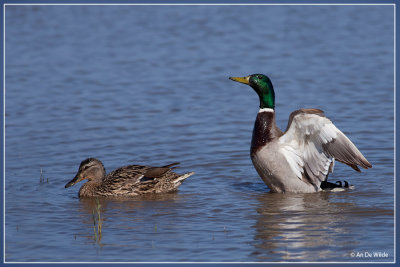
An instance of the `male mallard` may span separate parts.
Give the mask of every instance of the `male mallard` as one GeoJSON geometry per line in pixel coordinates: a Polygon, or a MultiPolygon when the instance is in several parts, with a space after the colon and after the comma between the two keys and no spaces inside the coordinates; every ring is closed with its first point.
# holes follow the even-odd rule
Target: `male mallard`
{"type": "Polygon", "coordinates": [[[134,196],[149,193],[164,193],[173,191],[177,189],[185,179],[194,174],[194,172],[190,172],[183,175],[170,171],[175,168],[178,163],[174,163],[161,167],[153,167],[137,165],[130,165],[119,168],[106,175],[104,166],[100,160],[93,158],[89,158],[81,162],[78,172],[74,178],[64,186],[67,188],[85,179],[89,181],[82,185],[79,191],[79,197],[94,197],[99,196],[103,197],[120,196],[134,196]]]}
{"type": "Polygon", "coordinates": [[[250,153],[253,164],[258,173],[272,192],[292,192],[299,193],[316,192],[322,189],[337,187],[341,185],[327,182],[328,174],[332,172],[335,159],[350,166],[356,171],[360,172],[358,165],[366,169],[372,166],[355,146],[329,119],[325,117],[323,111],[319,109],[302,109],[294,111],[290,115],[286,131],[282,132],[276,125],[275,116],[275,95],[272,83],[268,77],[262,74],[255,74],[245,77],[230,77],[230,79],[250,86],[255,90],[259,97],[260,107],[254,126],[250,153]]]}

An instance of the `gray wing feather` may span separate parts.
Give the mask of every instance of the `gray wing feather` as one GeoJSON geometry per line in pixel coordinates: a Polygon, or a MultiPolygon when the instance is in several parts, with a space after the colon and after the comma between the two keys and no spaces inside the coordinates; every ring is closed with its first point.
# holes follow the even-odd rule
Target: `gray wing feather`
{"type": "Polygon", "coordinates": [[[291,113],[286,131],[279,139],[282,153],[286,156],[290,166],[298,178],[318,186],[324,180],[331,171],[335,159],[350,166],[357,171],[361,170],[357,167],[370,168],[372,166],[355,146],[329,119],[325,117],[322,110],[316,109],[300,109],[291,113]]]}
{"type": "Polygon", "coordinates": [[[350,140],[340,131],[339,131],[336,138],[331,141],[323,145],[324,150],[328,154],[333,157],[340,162],[346,164],[354,169],[360,173],[360,170],[357,165],[358,165],[366,169],[373,167],[368,161],[350,140]]]}

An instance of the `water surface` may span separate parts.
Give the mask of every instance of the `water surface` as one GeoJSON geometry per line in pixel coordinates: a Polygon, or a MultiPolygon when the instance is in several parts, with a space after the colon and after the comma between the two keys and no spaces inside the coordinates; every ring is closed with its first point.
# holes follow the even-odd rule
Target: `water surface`
{"type": "Polygon", "coordinates": [[[7,6],[5,14],[6,31],[5,114],[5,261],[10,262],[254,262],[299,261],[340,262],[394,261],[394,144],[393,33],[393,6],[7,6]],[[291,111],[304,107],[320,108],[349,137],[372,164],[374,168],[358,173],[339,162],[330,180],[347,180],[357,188],[352,191],[309,194],[272,194],[257,175],[249,157],[251,133],[259,102],[251,88],[229,81],[228,76],[244,76],[253,73],[266,73],[275,85],[277,125],[284,129],[291,111]],[[103,223],[102,240],[95,240],[92,213],[96,203],[92,200],[79,200],[77,194],[80,184],[65,190],[64,185],[74,176],[81,161],[88,157],[98,157],[109,171],[127,164],[163,165],[178,161],[182,163],[179,172],[196,171],[175,193],[124,200],[100,200],[103,223]],[[354,255],[366,252],[386,252],[389,256],[369,258],[354,255]]]}

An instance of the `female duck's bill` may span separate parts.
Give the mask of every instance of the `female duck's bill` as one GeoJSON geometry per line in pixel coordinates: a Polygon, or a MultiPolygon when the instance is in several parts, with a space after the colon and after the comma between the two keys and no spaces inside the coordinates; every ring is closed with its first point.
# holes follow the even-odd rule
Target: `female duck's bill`
{"type": "Polygon", "coordinates": [[[65,189],[66,188],[70,187],[74,185],[81,180],[78,181],[78,177],[76,175],[74,178],[65,185],[65,189]]]}

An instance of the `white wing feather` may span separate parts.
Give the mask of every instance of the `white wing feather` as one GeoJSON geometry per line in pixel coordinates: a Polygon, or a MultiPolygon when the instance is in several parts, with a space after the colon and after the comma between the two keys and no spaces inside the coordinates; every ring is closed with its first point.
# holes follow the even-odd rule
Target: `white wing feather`
{"type": "Polygon", "coordinates": [[[367,168],[371,166],[350,140],[327,118],[323,115],[322,111],[314,110],[308,114],[306,110],[300,110],[292,113],[292,120],[286,132],[279,138],[280,145],[280,151],[286,158],[290,167],[298,178],[302,179],[306,178],[311,180],[310,182],[319,186],[321,181],[325,180],[330,170],[329,168],[336,158],[357,170],[357,165],[367,168]]]}

